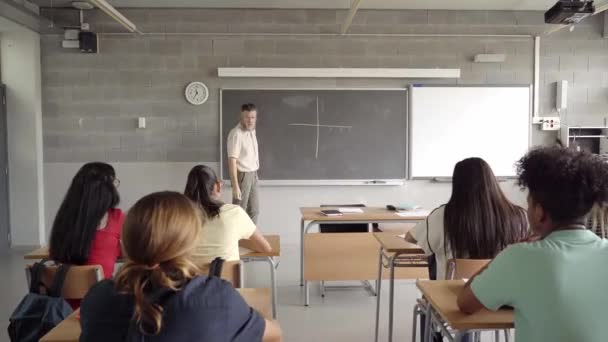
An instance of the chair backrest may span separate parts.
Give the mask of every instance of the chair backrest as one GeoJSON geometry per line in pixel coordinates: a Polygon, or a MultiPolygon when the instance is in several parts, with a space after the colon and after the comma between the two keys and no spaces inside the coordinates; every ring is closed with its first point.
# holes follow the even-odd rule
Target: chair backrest
{"type": "MultiPolygon", "coordinates": [[[[75,300],[82,299],[93,285],[104,279],[103,270],[100,265],[87,265],[85,266],[71,266],[66,275],[62,291],[62,297],[66,299],[73,299],[75,300]]],[[[56,273],[59,267],[56,265],[51,265],[46,267],[42,275],[42,284],[49,289],[52,283],[56,273]]],[[[31,269],[32,265],[26,265],[26,276],[28,287],[30,286],[31,278],[31,269]]]]}
{"type": "MultiPolygon", "coordinates": [[[[222,269],[221,278],[231,283],[234,288],[242,288],[243,270],[242,261],[238,261],[233,261],[225,262],[222,269]]],[[[201,273],[205,275],[209,274],[209,270],[210,264],[207,262],[197,262],[195,259],[195,263],[199,266],[201,273]]]]}
{"type": "Polygon", "coordinates": [[[477,272],[489,263],[492,259],[450,259],[447,264],[446,279],[466,279],[470,278],[477,272]]]}
{"type": "MultiPolygon", "coordinates": [[[[322,233],[350,233],[365,232],[369,232],[369,225],[367,224],[353,223],[355,224],[319,224],[319,231],[322,233]]],[[[321,208],[332,207],[343,207],[360,208],[364,208],[366,204],[324,204],[320,206],[321,208]]]]}

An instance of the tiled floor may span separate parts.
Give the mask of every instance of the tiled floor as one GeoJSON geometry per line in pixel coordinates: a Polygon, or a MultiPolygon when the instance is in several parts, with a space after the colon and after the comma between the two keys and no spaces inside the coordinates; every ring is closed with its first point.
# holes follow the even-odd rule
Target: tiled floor
{"type": "MultiPolygon", "coordinates": [[[[284,332],[286,342],[358,342],[373,342],[376,297],[370,296],[364,289],[342,290],[329,290],[324,299],[319,296],[319,286],[315,283],[311,288],[311,306],[303,307],[303,292],[298,283],[299,267],[297,246],[282,246],[282,255],[278,271],[279,291],[279,320],[284,332]]],[[[23,267],[27,263],[22,259],[23,251],[13,251],[0,257],[1,280],[0,285],[0,311],[4,321],[4,330],[0,335],[0,342],[9,341],[6,331],[10,314],[26,292],[25,279],[23,267]]],[[[399,281],[396,290],[396,328],[395,341],[411,341],[412,309],[418,294],[413,281],[399,281]]],[[[246,265],[247,287],[269,287],[268,265],[260,263],[246,265]]],[[[384,284],[382,319],[380,341],[387,341],[387,286],[384,284]]]]}

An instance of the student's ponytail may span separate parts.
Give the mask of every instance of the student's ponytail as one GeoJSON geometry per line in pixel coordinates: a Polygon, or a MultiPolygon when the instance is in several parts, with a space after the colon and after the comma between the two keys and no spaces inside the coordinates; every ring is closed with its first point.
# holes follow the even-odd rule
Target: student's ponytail
{"type": "Polygon", "coordinates": [[[141,333],[148,335],[156,335],[160,332],[162,325],[162,318],[163,308],[154,296],[155,291],[159,289],[164,289],[176,291],[197,273],[198,268],[188,260],[182,258],[173,260],[162,264],[150,266],[142,265],[129,261],[125,264],[116,278],[117,287],[122,291],[133,295],[135,303],[134,318],[141,333]]]}
{"type": "Polygon", "coordinates": [[[125,220],[122,236],[124,252],[128,260],[115,278],[117,290],[121,293],[133,295],[135,301],[134,318],[142,334],[156,335],[161,331],[163,309],[154,296],[161,291],[178,291],[191,279],[200,272],[198,268],[191,260],[191,252],[195,245],[202,222],[200,210],[185,196],[175,192],[161,192],[149,195],[141,199],[131,208],[125,220]]]}
{"type": "Polygon", "coordinates": [[[193,201],[199,205],[205,212],[209,218],[216,218],[219,214],[222,203],[211,198],[211,194],[215,185],[217,182],[217,177],[214,170],[204,165],[197,165],[191,169],[188,175],[187,183],[185,189],[184,194],[193,201]]]}

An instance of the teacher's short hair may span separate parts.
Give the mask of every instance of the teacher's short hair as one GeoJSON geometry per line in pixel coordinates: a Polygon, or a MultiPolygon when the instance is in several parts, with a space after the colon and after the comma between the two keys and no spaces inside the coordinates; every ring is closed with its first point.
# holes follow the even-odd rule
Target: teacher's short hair
{"type": "Polygon", "coordinates": [[[241,112],[248,112],[253,111],[257,109],[255,104],[251,103],[245,103],[247,104],[242,104],[241,108],[241,112]]]}

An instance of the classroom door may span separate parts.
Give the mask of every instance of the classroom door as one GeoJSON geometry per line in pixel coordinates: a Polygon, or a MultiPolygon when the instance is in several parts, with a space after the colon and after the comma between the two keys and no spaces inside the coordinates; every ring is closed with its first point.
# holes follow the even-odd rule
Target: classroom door
{"type": "Polygon", "coordinates": [[[6,92],[6,87],[4,84],[0,84],[0,158],[0,252],[8,251],[10,244],[10,230],[9,207],[9,186],[8,163],[7,130],[6,92]]]}

